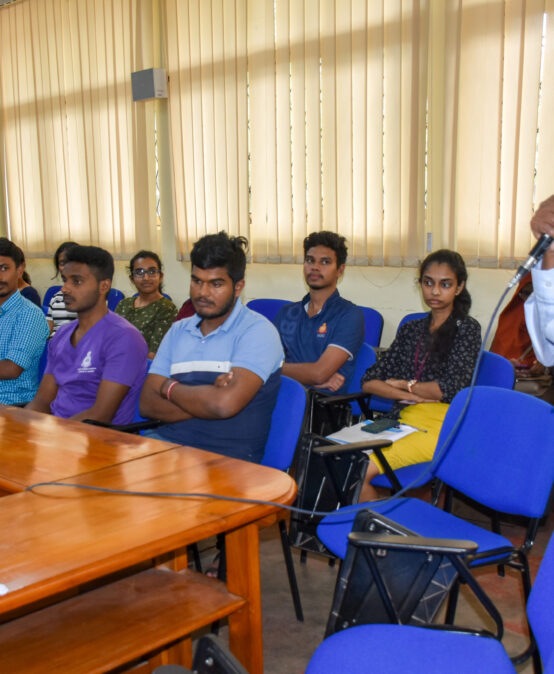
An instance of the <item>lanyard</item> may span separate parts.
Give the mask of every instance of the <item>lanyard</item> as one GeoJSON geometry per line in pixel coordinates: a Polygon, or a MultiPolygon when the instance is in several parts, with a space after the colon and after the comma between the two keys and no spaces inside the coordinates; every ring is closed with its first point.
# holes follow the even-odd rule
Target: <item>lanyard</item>
{"type": "Polygon", "coordinates": [[[423,371],[427,358],[429,354],[429,350],[425,353],[420,363],[419,355],[421,343],[423,338],[420,338],[417,345],[415,354],[414,359],[414,379],[419,381],[421,375],[423,371]]]}

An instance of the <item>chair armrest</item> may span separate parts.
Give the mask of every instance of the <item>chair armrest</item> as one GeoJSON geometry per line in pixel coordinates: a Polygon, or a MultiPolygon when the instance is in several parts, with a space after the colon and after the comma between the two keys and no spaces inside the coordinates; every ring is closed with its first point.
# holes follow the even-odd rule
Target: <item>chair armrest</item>
{"type": "Polygon", "coordinates": [[[393,444],[390,440],[380,439],[369,439],[366,441],[362,441],[354,443],[344,444],[335,444],[313,447],[312,451],[317,454],[324,456],[329,455],[345,453],[354,451],[373,450],[380,448],[388,447],[393,444]]]}
{"type": "Polygon", "coordinates": [[[420,536],[402,535],[382,535],[369,532],[350,532],[348,535],[348,541],[360,547],[368,547],[372,548],[396,550],[425,551],[436,553],[463,555],[475,553],[478,548],[477,543],[468,540],[433,538],[428,538],[420,536]]]}
{"type": "Polygon", "coordinates": [[[360,392],[340,395],[333,395],[318,392],[316,400],[317,404],[325,406],[360,400],[371,397],[371,393],[360,392]]]}
{"type": "Polygon", "coordinates": [[[99,426],[127,433],[138,433],[142,430],[146,430],[160,426],[162,422],[158,420],[148,420],[120,425],[112,424],[90,419],[84,419],[83,423],[99,426]]]}

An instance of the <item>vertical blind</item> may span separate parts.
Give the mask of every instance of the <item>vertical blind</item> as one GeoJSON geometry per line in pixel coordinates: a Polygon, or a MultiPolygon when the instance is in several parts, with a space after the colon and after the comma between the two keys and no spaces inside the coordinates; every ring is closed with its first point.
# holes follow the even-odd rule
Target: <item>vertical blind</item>
{"type": "Polygon", "coordinates": [[[430,33],[430,61],[433,65],[429,93],[428,211],[427,228],[435,234],[434,247],[447,246],[458,249],[469,264],[493,267],[513,265],[516,258],[524,256],[531,243],[529,223],[535,205],[554,191],[554,135],[549,118],[554,100],[554,3],[550,0],[446,0],[435,3],[430,33]]]}
{"type": "Polygon", "coordinates": [[[165,0],[167,61],[170,74],[170,109],[177,230],[181,254],[186,254],[193,240],[205,232],[221,230],[248,235],[254,261],[300,261],[302,238],[311,231],[326,228],[347,236],[352,261],[361,264],[412,264],[425,253],[429,233],[433,249],[442,246],[458,249],[470,264],[511,266],[531,243],[528,224],[534,205],[553,190],[554,133],[544,118],[554,99],[553,0],[258,0],[165,0]]]}
{"type": "Polygon", "coordinates": [[[338,231],[349,239],[351,256],[359,263],[395,264],[415,260],[420,251],[424,221],[423,184],[424,180],[426,51],[421,44],[421,28],[426,26],[427,2],[390,0],[385,3],[360,0],[296,0],[288,2],[268,0],[166,0],[167,56],[170,79],[170,108],[177,228],[181,252],[185,254],[196,236],[221,229],[249,236],[253,261],[289,262],[302,260],[302,239],[311,231],[324,228],[338,231]]]}
{"type": "Polygon", "coordinates": [[[153,65],[153,45],[162,42],[169,75],[170,142],[177,249],[184,256],[199,236],[222,229],[249,237],[253,261],[301,261],[304,235],[318,229],[332,229],[348,237],[351,263],[411,265],[426,252],[426,246],[456,248],[471,265],[510,266],[525,253],[531,241],[528,224],[534,206],[554,190],[554,130],[547,117],[554,106],[554,0],[95,0],[19,0],[0,9],[0,57],[2,214],[14,239],[32,256],[51,251],[61,239],[91,240],[125,256],[139,245],[150,245],[156,217],[153,103],[133,104],[129,73],[153,65]],[[152,15],[160,6],[164,18],[162,36],[152,15]]]}
{"type": "Polygon", "coordinates": [[[134,105],[131,92],[130,72],[151,64],[150,46],[151,16],[139,0],[39,0],[21,0],[0,10],[0,62],[3,154],[2,177],[6,192],[5,210],[11,236],[28,254],[42,255],[54,249],[60,241],[67,239],[96,243],[119,255],[133,253],[138,241],[147,246],[156,221],[153,108],[134,105]]]}

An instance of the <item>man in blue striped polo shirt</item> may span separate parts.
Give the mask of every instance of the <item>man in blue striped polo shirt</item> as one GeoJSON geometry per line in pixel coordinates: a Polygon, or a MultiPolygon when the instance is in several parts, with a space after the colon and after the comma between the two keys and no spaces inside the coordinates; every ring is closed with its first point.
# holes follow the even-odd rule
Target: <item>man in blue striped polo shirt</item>
{"type": "Polygon", "coordinates": [[[24,258],[21,249],[3,236],[0,240],[0,403],[7,405],[23,405],[33,399],[39,383],[39,363],[49,332],[44,314],[41,309],[21,295],[18,289],[18,282],[24,271],[24,258]]]}

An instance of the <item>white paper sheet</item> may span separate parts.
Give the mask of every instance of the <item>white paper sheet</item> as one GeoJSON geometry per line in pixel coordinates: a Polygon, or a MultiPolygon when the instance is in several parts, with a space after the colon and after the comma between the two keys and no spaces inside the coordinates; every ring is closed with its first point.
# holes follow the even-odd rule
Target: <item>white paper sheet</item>
{"type": "Polygon", "coordinates": [[[345,444],[359,442],[374,439],[385,439],[394,442],[406,436],[419,430],[415,427],[400,423],[398,428],[393,428],[374,434],[361,430],[364,426],[372,424],[371,419],[342,429],[332,434],[327,436],[327,438],[341,444],[345,444]]]}

